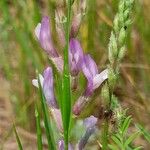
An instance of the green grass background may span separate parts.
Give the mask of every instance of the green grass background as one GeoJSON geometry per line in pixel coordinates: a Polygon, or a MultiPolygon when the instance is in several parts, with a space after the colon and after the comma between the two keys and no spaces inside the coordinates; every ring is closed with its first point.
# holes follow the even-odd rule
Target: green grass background
{"type": "MultiPolygon", "coordinates": [[[[50,0],[1,0],[0,3],[0,78],[8,83],[10,87],[6,93],[12,109],[12,120],[15,121],[18,126],[27,132],[34,135],[36,131],[34,110],[35,104],[39,98],[37,90],[32,85],[31,81],[36,75],[35,71],[37,67],[41,72],[45,67],[49,65],[47,58],[43,50],[41,49],[39,44],[36,40],[34,33],[34,29],[43,15],[47,15],[51,17],[54,41],[58,48],[60,47],[57,41],[57,38],[55,30],[55,21],[54,12],[59,6],[60,1],[50,0]]],[[[146,129],[150,130],[150,97],[150,31],[150,0],[135,0],[134,10],[132,15],[133,21],[127,41],[128,49],[127,53],[121,65],[121,77],[116,88],[115,93],[119,98],[120,102],[124,108],[129,108],[128,113],[133,115],[133,120],[143,125],[146,129]]],[[[90,53],[97,63],[100,70],[106,67],[107,61],[107,47],[112,26],[112,21],[117,10],[118,0],[89,0],[87,4],[87,11],[84,18],[79,32],[78,39],[80,39],[82,46],[85,52],[90,53]]],[[[85,85],[85,80],[81,78],[81,84],[77,93],[73,96],[73,100],[82,93],[85,85]]],[[[8,131],[4,131],[1,141],[4,145],[9,137],[8,131]]],[[[92,107],[88,107],[88,111],[84,112],[84,116],[88,115],[89,111],[95,113],[93,109],[96,105],[96,100],[92,107]]],[[[149,144],[141,139],[137,142],[147,146],[149,144]]],[[[0,98],[4,94],[0,91],[0,98]]],[[[41,114],[41,109],[39,109],[39,113],[41,114]]],[[[36,143],[33,139],[33,145],[36,143]]],[[[62,53],[61,49],[58,50],[62,53]]]]}

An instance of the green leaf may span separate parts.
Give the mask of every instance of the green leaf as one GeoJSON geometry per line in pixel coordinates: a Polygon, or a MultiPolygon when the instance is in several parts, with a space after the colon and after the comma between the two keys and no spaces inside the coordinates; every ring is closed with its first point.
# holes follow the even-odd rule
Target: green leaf
{"type": "Polygon", "coordinates": [[[123,136],[118,133],[115,134],[116,138],[120,139],[121,142],[122,137],[123,136]]]}
{"type": "Polygon", "coordinates": [[[16,138],[19,150],[23,150],[23,148],[19,137],[15,126],[13,123],[13,127],[16,138]]]}
{"type": "Polygon", "coordinates": [[[112,135],[112,139],[121,149],[123,146],[121,142],[120,139],[119,139],[114,135],[113,137],[112,135]]]}
{"type": "Polygon", "coordinates": [[[127,147],[132,141],[133,143],[133,140],[139,136],[140,132],[136,132],[132,134],[131,134],[129,138],[125,141],[124,147],[127,147]]]}
{"type": "Polygon", "coordinates": [[[38,77],[39,90],[41,101],[41,106],[43,111],[44,117],[44,123],[46,131],[46,133],[48,144],[48,149],[51,150],[56,150],[56,146],[53,134],[53,131],[51,127],[50,118],[47,106],[45,97],[43,93],[40,81],[39,76],[38,77]]]}
{"type": "Polygon", "coordinates": [[[139,124],[136,125],[137,127],[144,136],[146,140],[150,143],[150,132],[146,131],[144,127],[143,127],[139,124]]]}
{"type": "Polygon", "coordinates": [[[113,145],[110,145],[109,143],[108,147],[112,150],[119,150],[117,146],[113,145]]]}
{"type": "Polygon", "coordinates": [[[133,149],[136,150],[140,150],[144,148],[141,146],[138,147],[133,149]]]}
{"type": "Polygon", "coordinates": [[[128,116],[124,121],[122,126],[121,127],[122,134],[125,135],[128,129],[132,119],[131,120],[131,116],[128,116]]]}
{"type": "Polygon", "coordinates": [[[38,150],[42,150],[43,149],[42,142],[42,135],[40,123],[40,118],[37,106],[34,107],[36,107],[35,110],[36,124],[36,130],[37,134],[36,132],[37,136],[37,142],[38,150]]]}

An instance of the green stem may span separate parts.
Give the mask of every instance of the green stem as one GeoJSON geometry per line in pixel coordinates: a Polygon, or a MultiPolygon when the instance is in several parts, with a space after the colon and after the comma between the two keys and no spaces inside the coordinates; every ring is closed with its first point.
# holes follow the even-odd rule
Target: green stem
{"type": "Polygon", "coordinates": [[[108,144],[108,136],[109,122],[107,117],[104,122],[104,124],[102,136],[102,150],[107,150],[108,144]]]}
{"type": "MultiPolygon", "coordinates": [[[[102,137],[102,150],[107,150],[108,144],[108,138],[109,134],[108,136],[109,132],[109,116],[106,116],[105,120],[104,118],[104,123],[102,137]]],[[[109,101],[107,105],[107,109],[106,107],[107,110],[105,110],[109,113],[111,109],[112,97],[112,91],[109,85],[109,81],[107,79],[107,83],[109,92],[109,101]]]]}
{"type": "Polygon", "coordinates": [[[36,124],[36,128],[37,140],[37,144],[38,150],[43,150],[42,143],[42,133],[40,123],[40,118],[38,109],[36,105],[35,106],[35,110],[36,124]]]}
{"type": "Polygon", "coordinates": [[[63,79],[62,86],[63,94],[62,107],[61,105],[62,109],[62,116],[64,131],[65,150],[68,150],[68,142],[69,132],[69,128],[71,112],[71,94],[70,83],[70,79],[69,62],[69,51],[68,53],[69,49],[70,32],[71,16],[71,0],[68,0],[67,7],[67,15],[66,32],[66,46],[64,50],[64,62],[63,79]]]}

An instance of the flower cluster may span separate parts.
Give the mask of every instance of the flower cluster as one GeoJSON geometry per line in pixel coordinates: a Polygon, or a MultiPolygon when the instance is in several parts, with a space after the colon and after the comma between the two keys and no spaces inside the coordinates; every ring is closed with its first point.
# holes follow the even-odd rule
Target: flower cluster
{"type": "MultiPolygon", "coordinates": [[[[70,75],[72,80],[78,77],[80,71],[81,73],[82,71],[87,80],[87,85],[84,92],[83,93],[76,101],[73,107],[73,114],[77,116],[79,115],[87,103],[94,92],[94,90],[98,88],[108,77],[108,73],[107,69],[99,73],[98,68],[95,62],[89,54],[85,54],[82,49],[81,45],[79,41],[76,37],[80,24],[80,20],[79,19],[82,15],[83,11],[82,13],[77,15],[73,20],[71,28],[69,47],[69,59],[70,75]],[[79,22],[74,21],[78,19],[79,22]]],[[[60,73],[61,74],[63,70],[63,58],[58,52],[54,45],[52,40],[50,22],[49,18],[47,16],[43,17],[41,23],[38,24],[35,30],[35,33],[39,42],[41,46],[47,54],[48,56],[52,61],[60,73]]],[[[54,93],[54,85],[53,72],[51,67],[48,67],[44,70],[43,75],[39,73],[39,77],[42,89],[43,89],[43,93],[50,108],[51,112],[52,115],[60,132],[64,132],[63,131],[61,112],[54,93]]],[[[95,116],[89,116],[91,117],[85,119],[83,123],[86,129],[85,135],[81,138],[77,145],[78,149],[83,149],[88,139],[94,132],[96,128],[97,118],[93,117],[95,116]]],[[[61,41],[65,41],[64,37],[64,32],[59,25],[57,30],[59,29],[60,33],[60,37],[61,41]]],[[[62,140],[61,139],[58,143],[59,150],[63,150],[64,148],[64,141],[62,140]]],[[[38,87],[38,80],[34,79],[32,82],[34,86],[38,87]]],[[[73,146],[70,144],[68,149],[72,150],[73,146]]],[[[66,44],[62,43],[63,47],[66,44]]],[[[74,89],[77,89],[74,87],[73,85],[74,89]]]]}

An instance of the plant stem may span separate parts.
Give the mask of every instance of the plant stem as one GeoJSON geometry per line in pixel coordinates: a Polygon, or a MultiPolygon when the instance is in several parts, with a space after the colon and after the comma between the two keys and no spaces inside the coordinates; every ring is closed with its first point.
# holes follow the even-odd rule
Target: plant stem
{"type": "MultiPolygon", "coordinates": [[[[102,145],[102,150],[107,150],[108,144],[108,138],[109,134],[108,136],[109,132],[109,116],[106,116],[104,119],[104,123],[102,137],[102,143],[103,147],[102,145]]],[[[109,101],[107,105],[107,106],[106,110],[107,108],[106,112],[107,110],[106,114],[108,111],[108,114],[111,109],[112,96],[112,92],[109,85],[109,81],[107,79],[107,84],[109,92],[109,101]]]]}
{"type": "Polygon", "coordinates": [[[64,131],[65,150],[68,150],[68,142],[69,132],[69,128],[71,112],[71,94],[70,83],[70,79],[69,62],[69,51],[68,53],[69,49],[70,32],[70,27],[71,11],[71,0],[68,0],[67,7],[67,15],[66,32],[66,46],[64,50],[64,68],[63,73],[62,90],[63,94],[62,107],[61,105],[62,109],[62,116],[64,131]]]}
{"type": "Polygon", "coordinates": [[[108,144],[108,136],[109,122],[107,117],[104,122],[104,124],[102,136],[102,150],[107,150],[108,144]]]}

